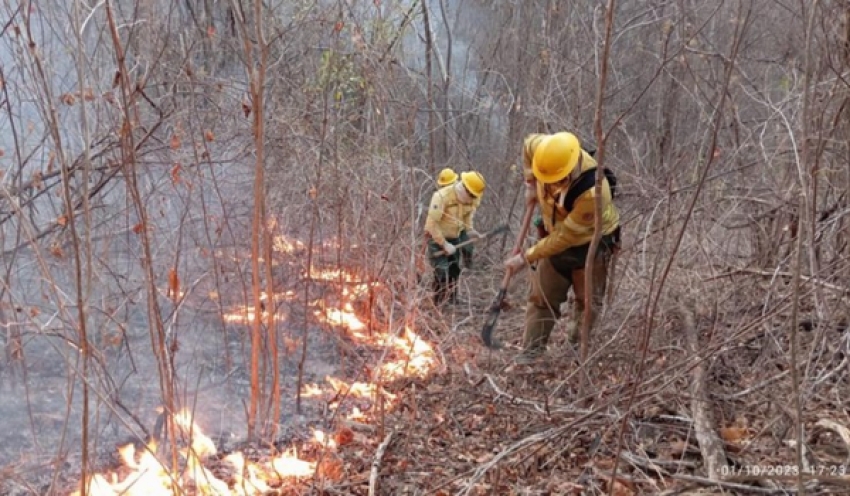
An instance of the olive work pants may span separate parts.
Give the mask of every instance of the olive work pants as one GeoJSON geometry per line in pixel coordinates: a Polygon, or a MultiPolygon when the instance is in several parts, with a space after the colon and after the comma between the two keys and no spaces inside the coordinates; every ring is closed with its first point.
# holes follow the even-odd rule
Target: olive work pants
{"type": "MultiPolygon", "coordinates": [[[[456,303],[458,299],[457,294],[457,283],[461,274],[462,266],[470,267],[473,254],[473,248],[472,244],[461,247],[452,256],[444,255],[442,246],[429,239],[428,248],[429,261],[434,271],[433,288],[433,297],[435,305],[440,305],[446,302],[456,303]]],[[[467,241],[469,237],[464,229],[457,238],[447,238],[446,241],[455,245],[467,241]]]]}
{"type": "MultiPolygon", "coordinates": [[[[584,263],[588,247],[584,245],[584,251],[572,249],[562,254],[540,260],[531,276],[532,282],[526,312],[525,332],[523,342],[524,353],[541,354],[545,351],[552,330],[556,322],[561,316],[560,307],[568,299],[568,293],[572,287],[575,298],[575,313],[573,322],[568,323],[569,341],[573,343],[578,341],[578,334],[584,313],[586,292],[584,263]]],[[[605,243],[600,243],[600,249],[597,253],[592,266],[593,294],[592,300],[591,329],[603,305],[606,288],[608,267],[612,254],[612,247],[605,243]]]]}

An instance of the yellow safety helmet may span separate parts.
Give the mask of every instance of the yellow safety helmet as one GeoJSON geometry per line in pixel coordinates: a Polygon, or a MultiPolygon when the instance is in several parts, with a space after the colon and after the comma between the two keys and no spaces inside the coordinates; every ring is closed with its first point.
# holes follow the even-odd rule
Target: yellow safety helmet
{"type": "Polygon", "coordinates": [[[482,174],[474,171],[472,172],[463,172],[461,175],[461,180],[464,186],[473,197],[477,198],[481,197],[486,187],[486,183],[482,174]]]}
{"type": "Polygon", "coordinates": [[[458,177],[457,173],[450,168],[443,168],[440,172],[437,178],[437,184],[442,187],[452,184],[457,181],[458,177]]]}
{"type": "Polygon", "coordinates": [[[535,178],[545,184],[560,182],[571,173],[579,161],[581,150],[580,142],[574,134],[566,132],[559,132],[543,139],[535,150],[532,162],[532,168],[535,178]]]}

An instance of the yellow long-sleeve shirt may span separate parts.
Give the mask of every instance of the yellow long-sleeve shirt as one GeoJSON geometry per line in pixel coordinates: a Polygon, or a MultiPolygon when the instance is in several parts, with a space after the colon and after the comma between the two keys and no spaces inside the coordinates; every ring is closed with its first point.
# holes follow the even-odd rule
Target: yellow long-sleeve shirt
{"type": "MultiPolygon", "coordinates": [[[[591,243],[594,232],[595,206],[595,188],[591,188],[577,197],[572,210],[568,212],[562,207],[563,199],[569,189],[569,185],[556,190],[552,185],[548,187],[538,181],[536,185],[538,202],[545,227],[549,234],[525,252],[527,260],[532,262],[555,255],[575,246],[591,243]]],[[[619,225],[619,211],[613,203],[610,187],[606,178],[602,180],[602,235],[612,234],[619,225]]],[[[527,181],[533,181],[532,162],[535,150],[546,134],[532,134],[526,137],[524,144],[524,160],[523,175],[527,181]]],[[[583,150],[579,165],[581,169],[570,176],[576,178],[580,173],[597,167],[596,161],[583,150]]]]}
{"type": "Polygon", "coordinates": [[[463,230],[474,230],[473,221],[475,212],[480,204],[480,198],[475,198],[471,204],[463,204],[458,200],[455,185],[449,185],[436,191],[432,196],[425,225],[425,230],[438,245],[445,243],[446,238],[456,239],[463,230]]]}

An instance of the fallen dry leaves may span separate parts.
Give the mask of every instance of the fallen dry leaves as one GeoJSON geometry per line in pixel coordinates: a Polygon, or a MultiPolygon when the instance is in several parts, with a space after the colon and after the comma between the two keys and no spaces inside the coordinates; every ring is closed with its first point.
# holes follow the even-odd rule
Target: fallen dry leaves
{"type": "Polygon", "coordinates": [[[744,440],[748,437],[748,429],[744,427],[731,426],[733,427],[723,427],[719,429],[721,438],[728,443],[738,443],[744,440]]]}

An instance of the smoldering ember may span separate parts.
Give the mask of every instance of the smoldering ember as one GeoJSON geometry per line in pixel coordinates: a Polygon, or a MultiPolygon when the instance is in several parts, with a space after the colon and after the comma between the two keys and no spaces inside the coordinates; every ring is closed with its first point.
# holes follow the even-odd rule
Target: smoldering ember
{"type": "Polygon", "coordinates": [[[521,495],[850,494],[850,418],[847,413],[850,299],[848,74],[850,70],[850,8],[844,2],[440,0],[125,0],[0,1],[0,347],[0,496],[216,495],[521,495]]]}

